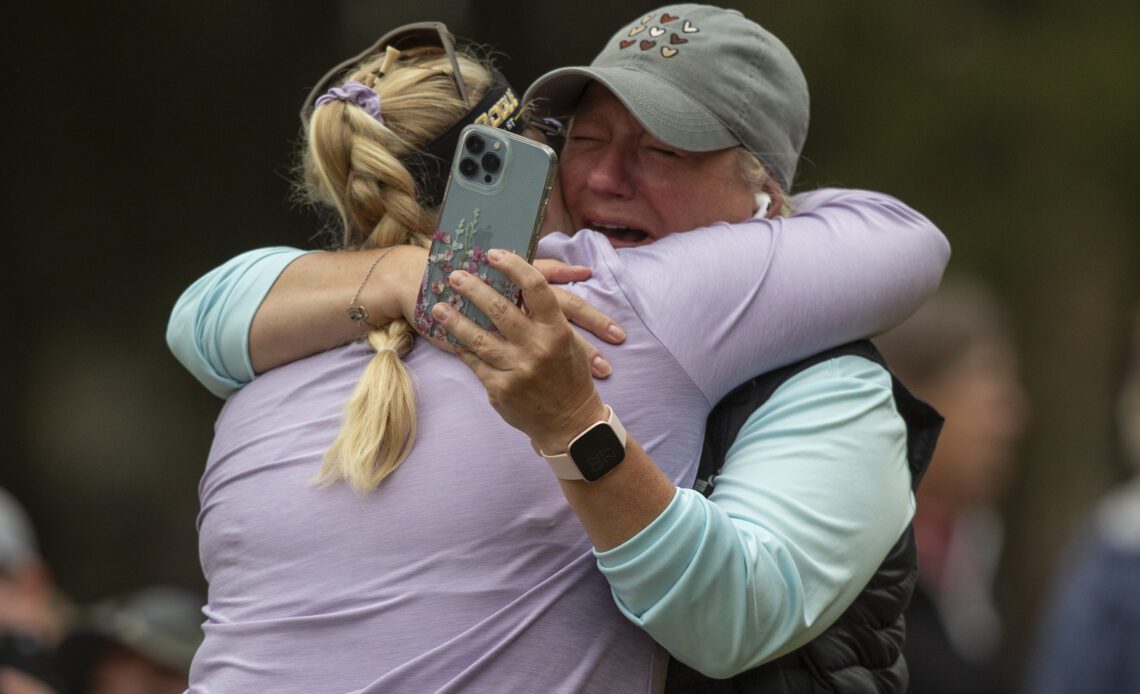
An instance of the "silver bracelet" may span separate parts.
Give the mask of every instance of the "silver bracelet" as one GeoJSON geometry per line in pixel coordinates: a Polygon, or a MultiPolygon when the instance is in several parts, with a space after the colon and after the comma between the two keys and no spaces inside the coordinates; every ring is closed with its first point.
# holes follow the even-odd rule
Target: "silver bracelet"
{"type": "Polygon", "coordinates": [[[369,321],[369,311],[362,305],[357,303],[360,293],[378,264],[395,246],[391,246],[381,252],[368,268],[345,311],[348,318],[354,322],[357,326],[362,328],[366,326],[372,329],[380,329],[380,327],[369,321]]]}

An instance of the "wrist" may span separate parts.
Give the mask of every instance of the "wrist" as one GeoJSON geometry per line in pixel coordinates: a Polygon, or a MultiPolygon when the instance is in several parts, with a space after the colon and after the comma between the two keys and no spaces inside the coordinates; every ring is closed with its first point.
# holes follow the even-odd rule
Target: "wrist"
{"type": "Polygon", "coordinates": [[[576,407],[572,409],[563,417],[551,421],[531,437],[532,443],[546,454],[561,454],[567,451],[571,441],[595,423],[606,420],[607,408],[595,390],[576,407]]]}
{"type": "Polygon", "coordinates": [[[620,420],[609,406],[604,406],[602,416],[573,438],[569,444],[567,453],[551,454],[535,446],[535,451],[545,459],[555,476],[564,481],[574,481],[597,482],[617,468],[626,458],[627,434],[620,420]]]}
{"type": "Polygon", "coordinates": [[[388,322],[402,318],[410,320],[427,260],[427,250],[417,246],[399,245],[394,247],[375,269],[373,278],[365,287],[362,298],[367,300],[367,305],[378,311],[384,322],[388,322]]]}

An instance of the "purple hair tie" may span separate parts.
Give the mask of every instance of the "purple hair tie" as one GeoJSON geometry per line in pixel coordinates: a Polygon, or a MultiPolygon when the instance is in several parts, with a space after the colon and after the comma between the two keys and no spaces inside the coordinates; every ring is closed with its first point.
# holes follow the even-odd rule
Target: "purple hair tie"
{"type": "Polygon", "coordinates": [[[331,88],[316,100],[315,107],[334,101],[342,101],[352,103],[366,111],[380,123],[384,123],[381,113],[380,96],[370,88],[357,81],[349,81],[338,87],[331,88]]]}

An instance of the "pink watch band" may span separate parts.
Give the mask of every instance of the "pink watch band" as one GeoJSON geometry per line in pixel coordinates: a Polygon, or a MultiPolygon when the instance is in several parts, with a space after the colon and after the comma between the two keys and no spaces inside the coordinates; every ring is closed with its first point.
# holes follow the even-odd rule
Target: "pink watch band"
{"type": "Polygon", "coordinates": [[[608,426],[615,434],[623,447],[627,444],[627,437],[626,430],[610,406],[606,405],[607,418],[594,423],[571,441],[566,453],[551,455],[545,453],[536,445],[532,441],[532,449],[546,460],[556,477],[566,480],[582,480],[586,479],[570,454],[576,442],[598,426],[608,426]]]}

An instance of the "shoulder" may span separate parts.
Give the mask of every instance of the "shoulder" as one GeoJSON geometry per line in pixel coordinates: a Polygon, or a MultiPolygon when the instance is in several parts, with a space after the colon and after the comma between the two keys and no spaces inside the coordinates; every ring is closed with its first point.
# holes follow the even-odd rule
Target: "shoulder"
{"type": "Polygon", "coordinates": [[[890,373],[880,365],[864,357],[853,355],[839,355],[810,366],[790,377],[775,390],[766,405],[770,404],[779,405],[808,395],[825,398],[829,394],[837,395],[862,393],[870,396],[892,391],[892,382],[890,373]]]}
{"type": "Polygon", "coordinates": [[[853,435],[863,438],[886,433],[887,442],[905,435],[905,425],[896,408],[890,373],[880,365],[860,356],[842,355],[825,360],[806,368],[789,378],[773,391],[772,395],[748,416],[736,439],[736,445],[785,440],[793,442],[812,437],[812,445],[821,445],[824,441],[838,439],[847,440],[853,435]]]}

